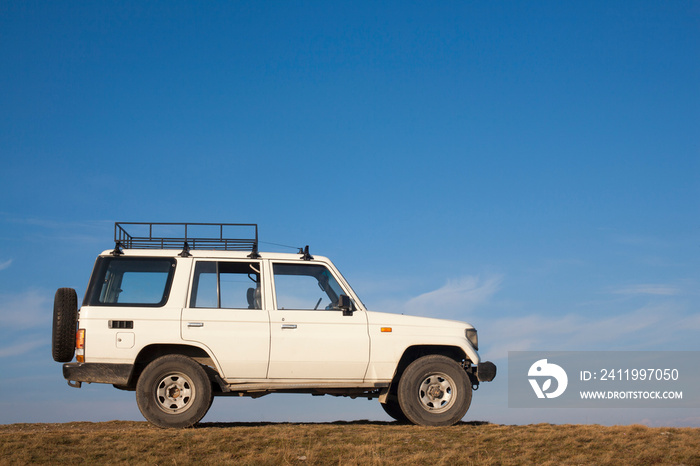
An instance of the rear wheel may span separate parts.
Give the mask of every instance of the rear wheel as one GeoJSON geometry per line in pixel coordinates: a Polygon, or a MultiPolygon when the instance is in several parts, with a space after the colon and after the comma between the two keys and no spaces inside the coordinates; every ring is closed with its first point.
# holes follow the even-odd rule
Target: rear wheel
{"type": "Polygon", "coordinates": [[[182,355],[166,355],[155,360],[148,365],[140,376],[136,386],[136,397],[139,408],[144,417],[150,422],[159,427],[188,427],[194,425],[202,419],[211,405],[213,398],[211,382],[201,365],[190,358],[182,355]]]}
{"type": "Polygon", "coordinates": [[[58,362],[70,362],[73,358],[75,351],[75,345],[77,318],[77,295],[75,290],[71,288],[59,288],[55,293],[53,313],[52,342],[52,355],[54,360],[58,362]]]}
{"type": "Polygon", "coordinates": [[[398,398],[401,410],[411,423],[427,426],[448,426],[456,423],[463,418],[469,408],[471,401],[472,391],[467,374],[457,362],[445,356],[439,355],[430,355],[419,358],[409,365],[400,379],[398,389],[398,398]]]}

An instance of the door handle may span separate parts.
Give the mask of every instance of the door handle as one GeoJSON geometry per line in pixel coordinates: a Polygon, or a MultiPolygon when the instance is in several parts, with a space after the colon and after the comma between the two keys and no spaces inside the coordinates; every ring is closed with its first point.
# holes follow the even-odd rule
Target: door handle
{"type": "Polygon", "coordinates": [[[189,322],[187,325],[188,328],[199,327],[203,327],[204,325],[204,323],[202,322],[189,322]]]}
{"type": "Polygon", "coordinates": [[[284,329],[296,329],[297,327],[297,325],[295,324],[282,324],[281,328],[284,329]]]}

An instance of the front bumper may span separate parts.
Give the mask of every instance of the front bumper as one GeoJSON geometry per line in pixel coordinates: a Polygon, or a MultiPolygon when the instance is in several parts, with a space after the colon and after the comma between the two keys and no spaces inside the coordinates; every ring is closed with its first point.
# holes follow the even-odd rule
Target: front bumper
{"type": "Polygon", "coordinates": [[[489,361],[484,362],[480,363],[476,366],[476,373],[477,379],[481,382],[490,382],[495,378],[497,371],[496,365],[489,361]]]}
{"type": "Polygon", "coordinates": [[[70,386],[80,388],[82,382],[91,383],[103,383],[117,385],[127,385],[133,369],[133,364],[117,364],[95,363],[79,363],[67,363],[63,365],[63,375],[70,386]]]}

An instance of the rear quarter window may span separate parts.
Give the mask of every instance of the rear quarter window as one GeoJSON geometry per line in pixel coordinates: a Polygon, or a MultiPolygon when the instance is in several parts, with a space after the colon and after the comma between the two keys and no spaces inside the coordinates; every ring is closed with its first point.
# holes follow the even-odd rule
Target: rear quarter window
{"type": "Polygon", "coordinates": [[[169,295],[176,264],[175,258],[100,257],[97,261],[86,296],[86,304],[94,306],[151,306],[156,307],[165,305],[169,295]]]}

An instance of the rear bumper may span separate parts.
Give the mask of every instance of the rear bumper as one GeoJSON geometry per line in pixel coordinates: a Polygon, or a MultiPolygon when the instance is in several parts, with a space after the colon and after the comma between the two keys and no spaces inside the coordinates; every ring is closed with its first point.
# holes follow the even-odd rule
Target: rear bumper
{"type": "Polygon", "coordinates": [[[496,365],[489,361],[484,362],[480,363],[476,366],[476,373],[477,379],[481,382],[490,382],[495,378],[497,371],[496,365]]]}
{"type": "Polygon", "coordinates": [[[63,365],[63,375],[70,386],[80,388],[81,382],[92,383],[102,383],[118,385],[127,385],[133,369],[133,364],[117,364],[95,363],[67,363],[63,365]]]}

